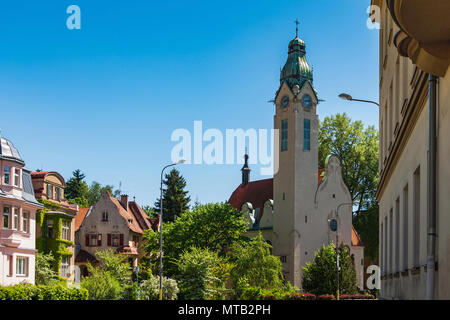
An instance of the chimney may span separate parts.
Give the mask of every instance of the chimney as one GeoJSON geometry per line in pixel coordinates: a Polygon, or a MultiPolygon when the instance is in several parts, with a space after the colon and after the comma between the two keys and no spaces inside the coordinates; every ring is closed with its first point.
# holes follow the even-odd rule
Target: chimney
{"type": "Polygon", "coordinates": [[[120,202],[123,208],[128,212],[129,210],[128,199],[128,195],[121,195],[121,197],[120,202]]]}
{"type": "Polygon", "coordinates": [[[248,159],[249,157],[246,153],[244,157],[245,159],[245,163],[241,170],[242,172],[242,185],[243,187],[247,185],[250,181],[250,171],[251,171],[248,165],[248,159]]]}

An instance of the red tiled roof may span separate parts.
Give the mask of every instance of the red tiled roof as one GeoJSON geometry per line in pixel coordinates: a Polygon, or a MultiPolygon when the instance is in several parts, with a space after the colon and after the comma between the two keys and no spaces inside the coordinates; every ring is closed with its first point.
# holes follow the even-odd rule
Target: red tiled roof
{"type": "Polygon", "coordinates": [[[47,171],[42,171],[38,172],[31,172],[31,176],[35,178],[39,178],[44,177],[50,172],[47,171]]]}
{"type": "Polygon", "coordinates": [[[90,207],[79,207],[79,209],[78,213],[75,217],[75,233],[79,229],[86,216],[89,211],[90,207]]]}
{"type": "Polygon", "coordinates": [[[89,262],[94,263],[98,262],[96,258],[86,251],[82,250],[80,250],[77,255],[75,259],[75,262],[89,262]]]}
{"type": "Polygon", "coordinates": [[[129,203],[129,208],[131,212],[134,216],[140,227],[143,230],[151,229],[152,225],[149,220],[150,219],[143,209],[134,201],[130,202],[129,203]]]}
{"type": "Polygon", "coordinates": [[[107,192],[110,199],[115,205],[117,208],[119,213],[126,221],[130,230],[137,233],[143,233],[143,229],[142,229],[137,221],[137,220],[133,214],[124,209],[119,200],[111,196],[111,195],[108,190],[107,192]]]}
{"type": "Polygon", "coordinates": [[[352,225],[352,245],[355,246],[364,246],[364,245],[360,237],[354,227],[352,225]]]}
{"type": "Polygon", "coordinates": [[[249,182],[246,186],[239,185],[232,194],[228,202],[232,205],[235,209],[240,210],[241,206],[246,202],[250,202],[252,204],[254,211],[256,208],[260,208],[260,217],[263,211],[264,202],[269,199],[273,199],[273,178],[269,179],[260,180],[249,182]]]}

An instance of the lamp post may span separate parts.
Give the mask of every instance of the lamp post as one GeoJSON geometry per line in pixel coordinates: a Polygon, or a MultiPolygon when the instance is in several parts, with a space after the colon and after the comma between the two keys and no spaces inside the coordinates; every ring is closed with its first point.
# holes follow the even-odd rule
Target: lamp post
{"type": "Polygon", "coordinates": [[[340,270],[339,261],[339,252],[338,231],[338,211],[341,206],[348,205],[352,206],[354,204],[352,203],[342,203],[336,207],[336,217],[332,219],[329,219],[329,226],[331,231],[336,232],[336,266],[337,286],[337,295],[336,297],[338,301],[339,299],[339,290],[340,292],[339,283],[339,268],[340,270]]]}
{"type": "Polygon", "coordinates": [[[162,254],[162,244],[163,238],[162,234],[163,224],[163,200],[162,202],[163,196],[163,173],[166,168],[180,164],[184,163],[186,161],[182,159],[181,159],[175,163],[170,164],[164,167],[161,172],[160,189],[160,219],[159,223],[160,241],[160,281],[159,296],[159,300],[162,300],[162,275],[163,271],[162,254]]]}
{"type": "Polygon", "coordinates": [[[380,104],[374,101],[368,100],[355,99],[350,95],[345,93],[341,93],[340,95],[339,93],[339,97],[345,100],[352,101],[356,101],[360,102],[371,103],[377,105],[379,108],[380,106],[380,104]]]}

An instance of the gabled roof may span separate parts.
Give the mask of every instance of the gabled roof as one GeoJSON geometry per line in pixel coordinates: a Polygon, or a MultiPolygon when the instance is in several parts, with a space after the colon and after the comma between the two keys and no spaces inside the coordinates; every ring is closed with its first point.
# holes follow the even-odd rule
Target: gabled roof
{"type": "Polygon", "coordinates": [[[129,208],[131,212],[134,216],[139,225],[142,230],[146,230],[152,228],[152,225],[149,217],[148,216],[142,208],[134,201],[130,202],[129,203],[129,208]]]}
{"type": "Polygon", "coordinates": [[[364,246],[364,245],[360,237],[354,227],[352,225],[352,246],[364,246]]]}
{"type": "Polygon", "coordinates": [[[121,204],[119,200],[111,196],[112,195],[108,192],[107,192],[110,199],[115,205],[117,208],[120,215],[125,219],[130,230],[137,233],[143,233],[143,229],[141,228],[134,215],[130,212],[126,210],[125,209],[121,204]]]}
{"type": "Polygon", "coordinates": [[[80,250],[77,255],[75,259],[75,262],[85,262],[96,263],[98,262],[96,258],[92,255],[86,251],[82,250],[80,250]]]}
{"type": "Polygon", "coordinates": [[[77,214],[75,217],[75,233],[81,227],[82,223],[84,220],[91,207],[79,207],[79,209],[77,214]]]}

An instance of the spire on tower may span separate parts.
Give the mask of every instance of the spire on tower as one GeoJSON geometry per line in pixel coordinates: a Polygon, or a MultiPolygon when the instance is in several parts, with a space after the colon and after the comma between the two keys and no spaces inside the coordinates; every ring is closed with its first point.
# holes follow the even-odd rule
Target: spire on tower
{"type": "Polygon", "coordinates": [[[295,20],[296,28],[296,37],[298,37],[298,27],[299,23],[298,18],[295,20]]]}

